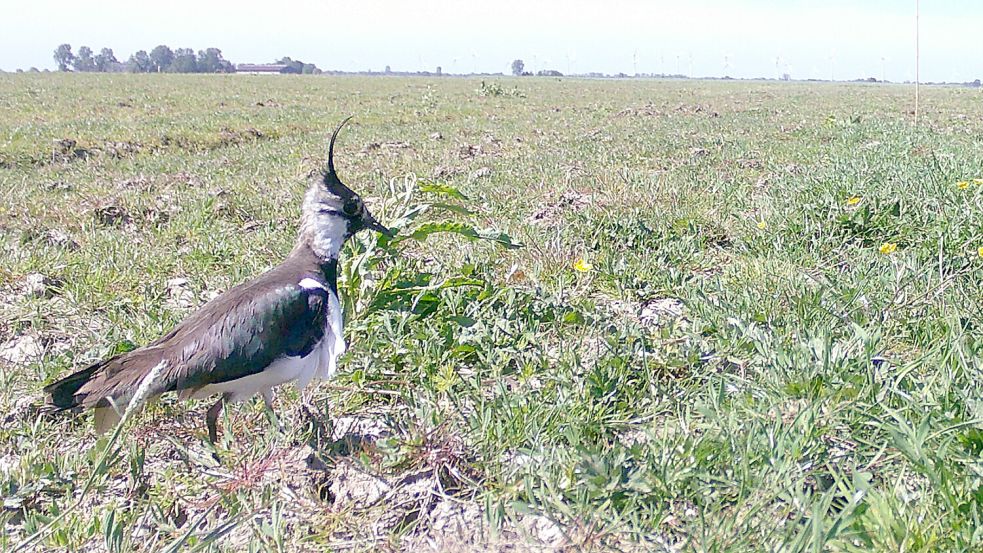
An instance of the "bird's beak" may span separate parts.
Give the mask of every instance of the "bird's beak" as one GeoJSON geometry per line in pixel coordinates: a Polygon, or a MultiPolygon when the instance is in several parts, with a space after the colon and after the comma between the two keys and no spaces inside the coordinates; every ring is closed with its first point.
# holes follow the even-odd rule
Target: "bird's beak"
{"type": "Polygon", "coordinates": [[[395,237],[395,232],[387,228],[380,223],[370,214],[366,213],[366,215],[363,219],[363,223],[365,228],[379,232],[384,235],[391,237],[395,237]]]}

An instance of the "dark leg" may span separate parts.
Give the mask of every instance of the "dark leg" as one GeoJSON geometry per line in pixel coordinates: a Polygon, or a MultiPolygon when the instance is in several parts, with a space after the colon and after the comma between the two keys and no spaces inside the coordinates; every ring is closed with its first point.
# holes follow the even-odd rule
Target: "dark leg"
{"type": "Polygon", "coordinates": [[[217,420],[225,404],[230,398],[230,394],[223,394],[215,404],[208,409],[206,416],[206,423],[208,430],[210,443],[214,445],[217,440],[217,420]]]}

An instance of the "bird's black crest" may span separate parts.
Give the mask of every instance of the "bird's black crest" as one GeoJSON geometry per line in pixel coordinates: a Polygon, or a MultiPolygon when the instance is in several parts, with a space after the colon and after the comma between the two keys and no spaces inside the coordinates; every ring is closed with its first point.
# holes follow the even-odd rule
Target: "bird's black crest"
{"type": "Polygon", "coordinates": [[[332,135],[329,144],[328,158],[327,165],[327,170],[324,176],[324,181],[326,185],[340,184],[340,180],[337,175],[334,164],[333,155],[334,146],[338,135],[340,131],[355,115],[352,115],[343,120],[335,130],[332,135]]]}

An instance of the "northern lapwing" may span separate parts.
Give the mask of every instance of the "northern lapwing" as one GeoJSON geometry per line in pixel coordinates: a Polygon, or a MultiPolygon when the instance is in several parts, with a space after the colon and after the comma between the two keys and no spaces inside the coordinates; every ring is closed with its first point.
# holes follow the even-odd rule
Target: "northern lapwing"
{"type": "Polygon", "coordinates": [[[131,402],[137,405],[168,392],[177,392],[180,398],[200,398],[219,395],[218,401],[207,411],[206,421],[210,443],[217,439],[217,420],[225,403],[243,401],[259,393],[270,408],[273,388],[292,381],[302,390],[314,379],[327,379],[336,372],[337,358],[344,353],[343,316],[336,281],[340,251],[346,240],[364,228],[392,236],[391,232],[372,216],[357,193],[341,182],[334,168],[333,150],[339,131],[351,118],[344,120],[331,136],[326,170],[319,174],[304,196],[297,243],[288,257],[275,268],[216,297],[156,341],[132,351],[103,360],[45,387],[47,408],[58,411],[94,408],[95,431],[103,433],[116,425],[131,402]]]}

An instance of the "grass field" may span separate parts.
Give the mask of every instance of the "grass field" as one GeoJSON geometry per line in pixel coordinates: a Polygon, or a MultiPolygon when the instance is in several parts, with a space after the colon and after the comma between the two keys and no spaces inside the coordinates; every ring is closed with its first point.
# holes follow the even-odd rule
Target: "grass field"
{"type": "Polygon", "coordinates": [[[0,75],[0,523],[0,549],[124,551],[520,550],[757,551],[982,551],[983,543],[983,207],[983,174],[983,95],[972,89],[923,88],[919,128],[914,128],[910,87],[777,83],[218,76],[4,75],[0,75]],[[323,164],[329,132],[350,113],[357,118],[338,140],[338,173],[400,237],[384,243],[366,234],[345,249],[341,282],[349,347],[338,378],[300,394],[290,386],[278,391],[275,416],[258,401],[227,409],[216,463],[204,435],[206,401],[186,403],[169,396],[132,419],[114,436],[95,437],[90,418],[39,414],[42,385],[107,355],[151,341],[217,293],[275,265],[290,251],[308,174],[323,164]]]}

